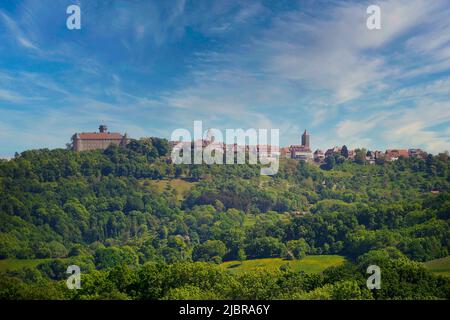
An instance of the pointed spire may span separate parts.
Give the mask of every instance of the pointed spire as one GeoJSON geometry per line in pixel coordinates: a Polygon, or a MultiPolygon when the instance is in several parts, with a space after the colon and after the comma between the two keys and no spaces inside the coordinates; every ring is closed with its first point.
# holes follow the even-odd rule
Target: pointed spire
{"type": "Polygon", "coordinates": [[[308,148],[310,147],[310,136],[306,129],[305,129],[304,133],[303,133],[301,138],[302,142],[302,145],[308,148]]]}

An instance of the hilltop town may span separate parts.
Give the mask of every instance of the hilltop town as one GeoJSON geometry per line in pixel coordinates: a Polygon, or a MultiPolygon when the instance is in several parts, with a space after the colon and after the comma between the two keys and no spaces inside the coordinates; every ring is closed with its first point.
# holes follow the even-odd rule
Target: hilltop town
{"type": "MultiPolygon", "coordinates": [[[[215,142],[225,153],[227,149],[235,152],[242,150],[258,154],[263,152],[289,159],[293,159],[323,165],[333,166],[335,162],[339,163],[348,160],[354,161],[361,164],[380,164],[386,161],[395,161],[402,157],[405,158],[413,157],[425,159],[428,155],[424,150],[416,148],[404,149],[388,149],[383,152],[379,150],[354,149],[350,149],[345,145],[341,146],[335,146],[324,151],[319,149],[312,152],[311,145],[311,136],[306,129],[301,136],[301,144],[278,148],[270,145],[251,145],[241,146],[236,144],[230,145],[214,141],[214,137],[208,132],[205,138],[200,142],[203,148],[215,142]]],[[[72,141],[70,148],[75,151],[81,151],[101,149],[105,149],[112,144],[116,145],[123,146],[129,143],[130,139],[126,133],[122,134],[115,132],[109,132],[106,125],[99,125],[99,132],[79,133],[75,133],[72,137],[72,141]]],[[[181,148],[185,144],[190,144],[193,142],[170,141],[169,143],[172,148],[181,148]]]]}

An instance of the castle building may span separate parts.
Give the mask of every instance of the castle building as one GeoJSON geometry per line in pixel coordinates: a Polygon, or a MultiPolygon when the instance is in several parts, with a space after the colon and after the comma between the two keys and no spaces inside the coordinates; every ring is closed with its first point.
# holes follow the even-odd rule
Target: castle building
{"type": "Polygon", "coordinates": [[[129,139],[126,133],[123,135],[119,133],[114,132],[112,133],[107,131],[107,125],[99,125],[99,132],[84,133],[75,133],[72,137],[72,149],[75,151],[81,151],[101,149],[105,149],[112,144],[123,146],[129,143],[129,139]]]}
{"type": "Polygon", "coordinates": [[[310,137],[309,133],[305,130],[301,138],[302,144],[300,145],[291,145],[289,148],[290,154],[292,159],[295,159],[305,161],[310,161],[314,158],[313,157],[310,147],[310,137]]]}
{"type": "Polygon", "coordinates": [[[309,149],[310,147],[310,135],[307,131],[306,129],[302,135],[301,139],[302,143],[303,146],[309,149]]]}

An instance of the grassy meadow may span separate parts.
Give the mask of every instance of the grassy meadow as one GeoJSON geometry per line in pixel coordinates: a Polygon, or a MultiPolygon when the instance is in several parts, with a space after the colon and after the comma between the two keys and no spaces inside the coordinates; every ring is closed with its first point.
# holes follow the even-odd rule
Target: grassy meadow
{"type": "Polygon", "coordinates": [[[4,260],[0,260],[0,271],[13,270],[17,270],[26,267],[30,268],[34,268],[38,265],[47,261],[51,260],[53,259],[2,259],[4,260]]]}
{"type": "Polygon", "coordinates": [[[161,194],[165,191],[171,190],[175,190],[177,196],[176,197],[178,201],[182,201],[193,186],[194,187],[197,183],[195,182],[190,182],[182,179],[160,180],[142,179],[140,183],[150,191],[155,191],[159,194],[161,194]]]}
{"type": "Polygon", "coordinates": [[[231,272],[245,272],[254,271],[258,269],[277,269],[287,264],[292,270],[299,271],[303,271],[307,273],[317,273],[321,272],[327,268],[333,266],[337,266],[343,264],[345,260],[344,256],[334,255],[311,255],[299,260],[286,260],[279,258],[270,258],[240,261],[228,261],[221,264],[221,267],[231,272]]]}
{"type": "Polygon", "coordinates": [[[436,274],[442,275],[450,277],[450,256],[446,256],[448,257],[437,259],[425,262],[424,264],[426,268],[436,274]]]}

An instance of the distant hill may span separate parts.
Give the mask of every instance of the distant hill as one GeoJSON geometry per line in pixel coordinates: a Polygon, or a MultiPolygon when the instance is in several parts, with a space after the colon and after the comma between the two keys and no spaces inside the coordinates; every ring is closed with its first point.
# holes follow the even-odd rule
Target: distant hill
{"type": "MultiPolygon", "coordinates": [[[[57,281],[66,277],[65,270],[69,262],[80,266],[85,273],[107,272],[122,265],[139,269],[147,263],[170,265],[182,263],[205,262],[214,265],[225,262],[224,266],[235,265],[235,270],[252,269],[254,263],[264,260],[268,270],[289,260],[295,272],[308,269],[305,263],[314,258],[345,256],[346,266],[332,263],[310,269],[321,270],[328,268],[362,268],[348,273],[347,278],[366,283],[355,274],[366,275],[360,261],[381,260],[389,269],[403,268],[411,262],[426,277],[432,277],[417,261],[422,262],[449,256],[450,183],[448,155],[442,154],[424,159],[412,158],[374,165],[362,165],[339,159],[332,168],[323,169],[318,166],[289,159],[282,159],[279,172],[273,176],[260,176],[259,165],[175,165],[171,163],[169,143],[162,138],[131,140],[126,147],[112,146],[105,150],[78,152],[60,149],[26,151],[9,161],[0,162],[0,253],[1,265],[21,265],[20,258],[24,267],[30,267],[46,279],[57,281]]],[[[28,280],[32,273],[8,272],[5,285],[28,280]]],[[[433,296],[445,296],[445,290],[424,291],[433,296]]],[[[437,271],[434,262],[425,265],[437,271]]],[[[333,276],[331,283],[339,280],[333,276]]],[[[326,285],[320,281],[314,285],[326,285]]]]}

